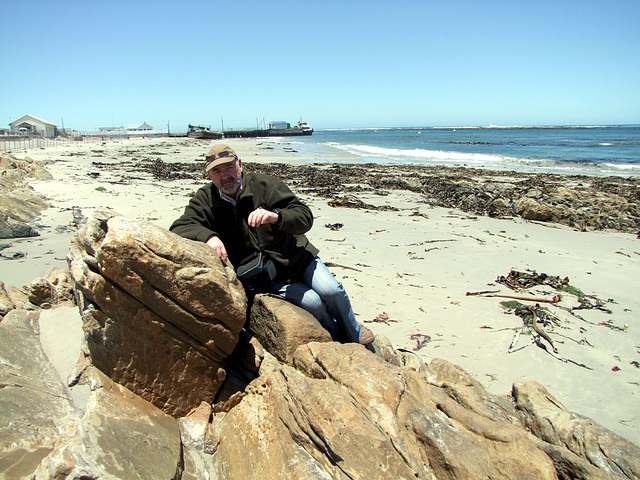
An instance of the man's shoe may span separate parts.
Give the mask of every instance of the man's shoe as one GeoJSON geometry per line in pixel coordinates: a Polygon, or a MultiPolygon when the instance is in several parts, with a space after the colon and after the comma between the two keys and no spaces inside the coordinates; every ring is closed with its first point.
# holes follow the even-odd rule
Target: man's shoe
{"type": "Polygon", "coordinates": [[[360,338],[359,343],[366,346],[374,342],[375,338],[373,332],[366,327],[362,325],[361,326],[361,334],[360,338]]]}

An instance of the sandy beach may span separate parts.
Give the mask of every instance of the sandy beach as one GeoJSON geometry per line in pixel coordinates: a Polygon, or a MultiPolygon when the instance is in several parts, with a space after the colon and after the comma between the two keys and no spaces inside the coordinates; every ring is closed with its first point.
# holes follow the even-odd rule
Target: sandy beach
{"type": "MultiPolygon", "coordinates": [[[[347,289],[359,320],[375,333],[385,335],[395,347],[414,351],[427,361],[438,356],[463,367],[492,393],[507,394],[512,384],[531,379],[539,381],[571,411],[590,417],[605,427],[640,445],[640,276],[640,241],[637,234],[611,231],[581,231],[559,224],[526,221],[520,218],[500,219],[466,213],[460,210],[435,206],[420,194],[405,190],[357,189],[356,199],[376,208],[343,208],[331,206],[327,198],[305,191],[294,182],[288,183],[314,211],[315,224],[308,237],[320,250],[321,257],[347,289]],[[530,342],[532,329],[523,325],[523,319],[500,303],[511,300],[495,295],[520,296],[549,300],[557,294],[563,295],[558,303],[539,302],[553,317],[547,331],[558,353],[545,341],[546,350],[530,342]],[[542,284],[517,293],[496,280],[514,270],[568,278],[572,288],[603,302],[597,308],[575,310],[580,296],[542,284]]],[[[92,143],[77,142],[70,145],[11,153],[17,157],[50,162],[47,166],[54,180],[28,182],[48,198],[51,205],[36,223],[41,237],[11,240],[0,261],[0,279],[7,285],[19,286],[43,274],[50,266],[66,267],[66,256],[74,228],[64,228],[72,223],[74,207],[87,217],[94,209],[110,209],[133,219],[149,221],[166,228],[181,214],[191,194],[207,180],[189,178],[161,180],[135,166],[139,161],[160,159],[164,162],[201,163],[210,141],[181,138],[140,138],[92,143]]],[[[226,139],[247,165],[277,162],[297,166],[324,160],[305,157],[287,144],[251,139],[226,139]]],[[[533,306],[537,302],[527,300],[520,303],[533,306]]]]}

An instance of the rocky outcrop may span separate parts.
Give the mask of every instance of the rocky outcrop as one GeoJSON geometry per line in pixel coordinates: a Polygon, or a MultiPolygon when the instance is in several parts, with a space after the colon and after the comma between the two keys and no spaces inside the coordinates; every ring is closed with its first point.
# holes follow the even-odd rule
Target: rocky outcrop
{"type": "MultiPolygon", "coordinates": [[[[560,441],[544,441],[523,428],[521,417],[511,398],[490,395],[463,371],[444,360],[435,360],[419,369],[392,365],[355,344],[311,343],[298,349],[294,358],[295,368],[275,362],[266,362],[259,378],[250,384],[241,403],[228,412],[214,415],[204,447],[213,453],[212,461],[220,478],[345,478],[637,478],[640,449],[614,434],[601,430],[598,439],[604,454],[595,449],[577,454],[560,441]]],[[[519,388],[540,393],[536,401],[560,403],[536,383],[519,388]]],[[[405,362],[400,355],[396,362],[405,362]]]]}
{"type": "Polygon", "coordinates": [[[16,308],[30,310],[39,307],[44,309],[49,308],[53,305],[74,300],[73,287],[72,279],[68,270],[60,268],[51,268],[44,273],[43,277],[37,278],[19,288],[14,286],[5,286],[4,282],[0,281],[0,318],[4,316],[12,310],[16,308]]]}
{"type": "Polygon", "coordinates": [[[319,323],[316,318],[307,311],[297,308],[293,304],[283,301],[278,297],[266,295],[257,295],[252,305],[247,327],[264,347],[280,361],[289,364],[293,364],[293,356],[298,346],[313,342],[332,342],[331,336],[319,323]]]}
{"type": "Polygon", "coordinates": [[[567,463],[572,465],[572,472],[591,472],[596,467],[613,476],[620,475],[629,478],[640,478],[640,459],[637,454],[638,450],[616,435],[586,417],[570,412],[541,385],[533,380],[521,385],[514,385],[512,396],[524,425],[538,438],[537,446],[548,454],[556,463],[559,471],[563,471],[567,463]]]}
{"type": "Polygon", "coordinates": [[[523,218],[528,220],[547,221],[551,221],[556,220],[560,217],[561,213],[559,210],[548,205],[542,203],[532,198],[522,197],[516,201],[514,206],[515,212],[523,218]]]}
{"type": "Polygon", "coordinates": [[[13,310],[0,325],[0,346],[4,355],[0,371],[0,473],[6,478],[56,479],[63,478],[110,478],[115,479],[320,478],[327,479],[372,478],[474,479],[479,478],[572,478],[581,479],[638,478],[640,449],[582,417],[570,413],[548,392],[533,381],[514,388],[514,397],[492,395],[461,369],[441,359],[424,364],[412,354],[397,351],[392,361],[383,338],[376,340],[373,353],[360,345],[316,342],[299,346],[293,357],[293,365],[286,365],[267,353],[263,354],[258,375],[226,409],[204,402],[181,419],[174,419],[90,366],[73,389],[88,388],[87,399],[81,403],[75,402],[38,345],[38,311],[13,310]],[[576,420],[588,423],[591,430],[571,424],[576,420]]]}
{"type": "Polygon", "coordinates": [[[517,426],[515,412],[506,401],[495,400],[491,406],[507,405],[495,412],[488,406],[476,402],[477,412],[457,401],[453,395],[458,391],[470,397],[467,386],[449,383],[441,386],[437,372],[418,372],[391,365],[357,344],[313,343],[299,348],[294,359],[297,368],[279,364],[267,365],[259,378],[250,385],[242,402],[220,419],[214,418],[217,423],[219,442],[211,446],[222,478],[259,478],[255,472],[262,472],[264,478],[300,478],[556,478],[552,460],[535,446],[523,429],[517,426]],[[242,456],[240,451],[252,451],[252,456],[242,456]]]}
{"type": "Polygon", "coordinates": [[[86,402],[82,405],[74,403],[65,385],[61,382],[57,372],[47,358],[40,344],[37,311],[14,310],[7,315],[0,325],[0,349],[2,356],[0,373],[0,478],[13,479],[78,479],[82,478],[141,479],[179,478],[181,459],[181,447],[178,422],[139,397],[116,384],[93,367],[86,370],[80,382],[90,389],[86,402]]]}
{"type": "Polygon", "coordinates": [[[81,360],[68,376],[49,361],[38,338],[38,315],[50,314],[32,304],[32,310],[12,309],[0,325],[0,478],[59,479],[101,478],[110,479],[310,479],[477,479],[573,479],[640,478],[640,448],[584,417],[570,412],[536,381],[514,386],[511,396],[490,394],[466,372],[444,360],[423,361],[414,353],[395,350],[382,335],[369,347],[332,342],[317,321],[302,310],[274,296],[257,295],[244,333],[238,333],[245,319],[240,314],[231,328],[229,318],[247,306],[232,269],[224,266],[200,244],[176,237],[161,228],[112,215],[98,214],[79,233],[70,253],[70,270],[76,285],[86,339],[81,360]],[[219,388],[215,398],[199,388],[219,388]],[[237,344],[224,359],[230,337],[237,344]],[[179,362],[182,376],[171,368],[179,362]]]}
{"type": "Polygon", "coordinates": [[[0,238],[14,238],[38,236],[38,232],[28,223],[34,220],[42,210],[48,207],[47,200],[24,181],[30,179],[44,180],[52,178],[50,174],[44,167],[43,163],[34,161],[27,157],[19,160],[8,154],[1,154],[0,159],[0,238]]]}
{"type": "Polygon", "coordinates": [[[112,478],[125,480],[150,479],[169,479],[180,478],[182,449],[180,439],[178,422],[138,396],[111,380],[92,366],[84,372],[80,382],[90,388],[89,399],[81,418],[73,424],[74,430],[56,441],[55,447],[38,465],[33,475],[34,479],[83,478],[112,478]]]}
{"type": "Polygon", "coordinates": [[[5,285],[4,282],[0,281],[0,318],[5,316],[7,313],[15,308],[14,304],[10,297],[5,285]]]}
{"type": "Polygon", "coordinates": [[[204,401],[212,403],[225,377],[222,361],[233,351],[247,315],[247,298],[231,267],[225,267],[212,250],[203,243],[186,240],[150,223],[137,223],[112,213],[96,213],[79,231],[71,246],[69,256],[70,271],[81,297],[88,352],[91,362],[111,378],[170,414],[178,416],[184,415],[204,401]]]}
{"type": "Polygon", "coordinates": [[[49,171],[45,168],[46,162],[35,161],[28,157],[22,159],[18,159],[13,155],[4,153],[0,155],[0,168],[1,176],[0,185],[7,185],[7,182],[12,182],[21,181],[27,179],[44,180],[48,180],[53,178],[49,171]]]}
{"type": "Polygon", "coordinates": [[[74,410],[53,366],[48,361],[39,342],[38,311],[12,310],[0,323],[0,430],[0,472],[5,478],[20,479],[33,472],[43,459],[52,452],[60,438],[62,432],[68,431],[64,420],[73,414],[74,410]]]}

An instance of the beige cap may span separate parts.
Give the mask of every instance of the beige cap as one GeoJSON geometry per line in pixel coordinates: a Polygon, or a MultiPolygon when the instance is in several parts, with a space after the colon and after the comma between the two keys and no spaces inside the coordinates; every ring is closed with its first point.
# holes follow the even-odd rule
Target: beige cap
{"type": "Polygon", "coordinates": [[[231,147],[223,144],[217,144],[210,148],[206,155],[206,166],[205,171],[207,172],[218,165],[229,163],[233,161],[239,157],[231,147]]]}

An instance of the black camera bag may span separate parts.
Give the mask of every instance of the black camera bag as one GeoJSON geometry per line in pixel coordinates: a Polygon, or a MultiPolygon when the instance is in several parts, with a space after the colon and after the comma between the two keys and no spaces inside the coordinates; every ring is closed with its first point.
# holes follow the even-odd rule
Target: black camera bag
{"type": "Polygon", "coordinates": [[[264,245],[259,226],[256,229],[260,251],[254,252],[243,260],[236,270],[236,274],[246,288],[258,291],[268,291],[271,283],[277,273],[275,265],[271,259],[269,259],[264,249],[264,245]]]}

